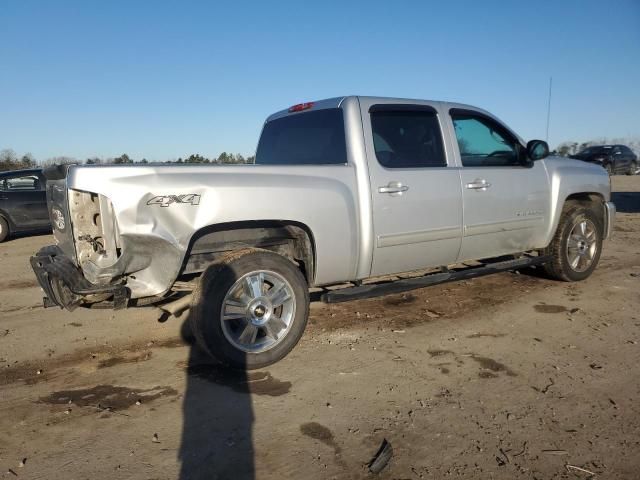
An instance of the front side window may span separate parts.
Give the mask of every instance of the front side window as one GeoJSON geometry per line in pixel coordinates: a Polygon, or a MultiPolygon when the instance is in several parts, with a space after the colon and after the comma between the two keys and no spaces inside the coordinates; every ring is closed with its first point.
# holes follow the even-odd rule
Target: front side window
{"type": "Polygon", "coordinates": [[[497,166],[512,166],[521,165],[519,153],[519,143],[502,127],[496,122],[483,116],[465,113],[458,113],[452,112],[452,119],[463,166],[468,167],[497,166]]]}
{"type": "Polygon", "coordinates": [[[375,153],[379,163],[386,168],[409,168],[446,167],[446,161],[439,122],[436,112],[431,110],[404,110],[382,109],[377,112],[374,108],[371,112],[371,123],[375,153]]]}
{"type": "Polygon", "coordinates": [[[298,113],[275,119],[266,123],[263,130],[256,153],[256,164],[271,165],[306,165],[343,164],[347,163],[344,123],[342,110],[336,108],[298,113]]]}

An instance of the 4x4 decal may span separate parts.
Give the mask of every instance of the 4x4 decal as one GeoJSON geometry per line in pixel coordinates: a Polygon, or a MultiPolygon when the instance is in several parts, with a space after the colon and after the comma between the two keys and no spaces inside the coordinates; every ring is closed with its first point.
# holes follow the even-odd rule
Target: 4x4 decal
{"type": "Polygon", "coordinates": [[[172,195],[156,196],[151,199],[147,202],[147,205],[158,205],[162,207],[168,207],[173,204],[189,204],[194,206],[199,205],[200,201],[201,195],[197,194],[187,194],[183,195],[172,195]]]}

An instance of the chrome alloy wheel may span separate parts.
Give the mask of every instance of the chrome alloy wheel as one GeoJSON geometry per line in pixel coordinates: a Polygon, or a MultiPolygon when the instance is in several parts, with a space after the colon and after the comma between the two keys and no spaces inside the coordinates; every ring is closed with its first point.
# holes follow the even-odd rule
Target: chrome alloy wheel
{"type": "Polygon", "coordinates": [[[567,245],[567,257],[570,267],[577,272],[585,272],[592,264],[597,251],[598,245],[596,230],[595,226],[591,220],[583,218],[574,225],[568,238],[567,245]]]}
{"type": "Polygon", "coordinates": [[[246,274],[236,281],[228,291],[224,299],[220,319],[223,332],[226,338],[235,348],[248,353],[258,353],[266,351],[272,348],[285,338],[291,328],[295,314],[296,303],[292,287],[284,277],[276,272],[264,270],[258,270],[246,274]]]}

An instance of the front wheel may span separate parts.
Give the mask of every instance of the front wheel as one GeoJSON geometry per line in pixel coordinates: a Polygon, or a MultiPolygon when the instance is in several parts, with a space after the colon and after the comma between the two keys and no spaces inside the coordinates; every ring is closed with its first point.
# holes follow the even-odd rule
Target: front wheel
{"type": "Polygon", "coordinates": [[[565,281],[579,281],[588,278],[597,266],[600,258],[602,247],[602,225],[600,220],[591,209],[583,206],[574,205],[565,207],[561,216],[557,230],[551,243],[547,248],[545,253],[552,256],[552,260],[544,266],[547,272],[553,278],[565,281]]]}
{"type": "Polygon", "coordinates": [[[192,330],[200,346],[220,361],[235,368],[250,369],[261,368],[279,361],[293,349],[303,334],[308,319],[309,299],[307,281],[295,264],[283,256],[264,250],[249,249],[232,253],[224,259],[210,266],[202,275],[194,292],[190,317],[192,330]]]}
{"type": "Polygon", "coordinates": [[[0,217],[0,243],[2,242],[8,237],[9,233],[9,229],[8,222],[2,217],[0,217]]]}
{"type": "Polygon", "coordinates": [[[638,170],[638,165],[636,161],[632,161],[630,165],[629,170],[627,173],[627,175],[635,175],[638,170]]]}
{"type": "Polygon", "coordinates": [[[612,166],[611,164],[607,164],[605,167],[605,169],[609,175],[609,176],[613,175],[613,171],[612,166]]]}

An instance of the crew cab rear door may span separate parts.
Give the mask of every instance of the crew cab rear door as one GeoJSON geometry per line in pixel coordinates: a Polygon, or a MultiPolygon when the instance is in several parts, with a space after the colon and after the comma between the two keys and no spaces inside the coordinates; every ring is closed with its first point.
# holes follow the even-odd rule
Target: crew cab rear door
{"type": "Polygon", "coordinates": [[[460,246],[462,231],[462,204],[459,171],[447,161],[452,158],[451,146],[442,134],[441,119],[438,109],[439,104],[426,102],[406,104],[386,103],[381,100],[361,98],[360,102],[371,187],[374,234],[374,245],[371,275],[376,276],[450,264],[456,260],[460,246]]]}
{"type": "Polygon", "coordinates": [[[543,246],[550,216],[550,188],[546,171],[543,161],[530,162],[526,161],[524,148],[518,139],[506,127],[490,116],[476,110],[451,109],[452,133],[457,141],[462,187],[464,219],[462,246],[458,261],[475,260],[526,251],[543,246]]]}

